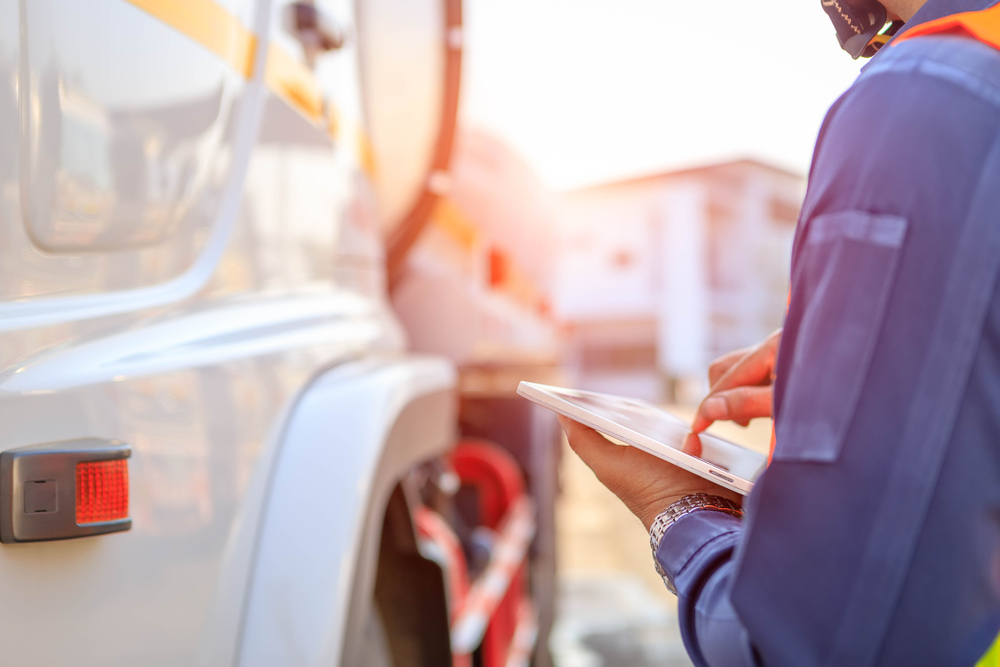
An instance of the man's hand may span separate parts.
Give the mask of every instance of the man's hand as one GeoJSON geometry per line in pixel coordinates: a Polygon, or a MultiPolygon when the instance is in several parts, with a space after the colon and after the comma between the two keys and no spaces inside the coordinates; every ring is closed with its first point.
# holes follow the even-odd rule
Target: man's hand
{"type": "Polygon", "coordinates": [[[771,385],[772,373],[782,332],[780,328],[757,346],[729,353],[713,362],[709,369],[710,391],[699,407],[692,424],[693,432],[700,433],[709,427],[714,421],[731,420],[746,426],[752,418],[772,416],[773,389],[771,385]]]}
{"type": "Polygon", "coordinates": [[[689,494],[704,493],[726,497],[738,503],[742,501],[741,496],[685,470],[631,446],[624,446],[613,443],[594,430],[560,415],[559,420],[572,448],[592,470],[600,481],[619,498],[641,521],[648,531],[655,517],[673,502],[689,494]]]}

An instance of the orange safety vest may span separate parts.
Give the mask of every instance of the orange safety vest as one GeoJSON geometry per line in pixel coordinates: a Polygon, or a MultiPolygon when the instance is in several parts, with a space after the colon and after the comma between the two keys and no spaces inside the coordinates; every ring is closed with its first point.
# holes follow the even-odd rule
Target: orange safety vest
{"type": "Polygon", "coordinates": [[[1000,50],[1000,4],[984,10],[959,13],[924,23],[904,31],[891,43],[894,45],[917,37],[931,35],[955,35],[973,39],[1000,50]]]}

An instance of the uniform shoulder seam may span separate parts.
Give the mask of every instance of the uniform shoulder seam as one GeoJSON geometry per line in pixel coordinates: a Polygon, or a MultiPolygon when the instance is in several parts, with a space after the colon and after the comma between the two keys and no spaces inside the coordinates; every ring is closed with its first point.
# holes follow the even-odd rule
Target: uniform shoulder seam
{"type": "Polygon", "coordinates": [[[961,88],[996,107],[1000,107],[1000,51],[970,39],[950,36],[929,36],[908,41],[893,47],[891,51],[865,69],[858,81],[891,73],[909,73],[945,81],[961,88]]]}

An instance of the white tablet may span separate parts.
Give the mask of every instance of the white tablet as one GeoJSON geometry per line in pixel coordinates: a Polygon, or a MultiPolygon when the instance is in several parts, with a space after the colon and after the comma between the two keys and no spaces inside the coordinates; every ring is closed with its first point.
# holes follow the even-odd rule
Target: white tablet
{"type": "Polygon", "coordinates": [[[520,382],[517,392],[522,396],[567,417],[678,466],[722,486],[743,494],[749,493],[756,479],[766,466],[766,457],[759,453],[717,437],[703,433],[699,435],[702,445],[701,457],[693,456],[682,451],[683,444],[691,426],[682,419],[654,405],[637,399],[526,382],[520,382]]]}

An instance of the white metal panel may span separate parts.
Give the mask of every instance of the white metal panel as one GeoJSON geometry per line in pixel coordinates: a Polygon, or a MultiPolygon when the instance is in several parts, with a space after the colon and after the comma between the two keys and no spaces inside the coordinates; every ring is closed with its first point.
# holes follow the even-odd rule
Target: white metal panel
{"type": "MultiPolygon", "coordinates": [[[[183,238],[122,252],[100,252],[57,255],[35,249],[20,221],[29,201],[21,201],[15,172],[8,173],[0,166],[0,185],[6,196],[0,198],[0,216],[5,240],[0,249],[5,271],[0,277],[0,332],[129,312],[175,302],[194,295],[211,278],[225,250],[239,208],[243,181],[260,115],[261,78],[266,52],[267,38],[260,38],[254,65],[255,78],[243,83],[235,72],[225,73],[227,85],[238,92],[228,94],[234,112],[229,114],[225,140],[218,151],[221,168],[215,171],[208,224],[199,226],[183,238]]],[[[127,49],[152,31],[185,45],[187,52],[204,54],[202,48],[145,13],[122,2],[112,2],[86,8],[97,25],[113,23],[116,32],[131,34],[132,42],[102,44],[113,62],[126,62],[142,77],[143,62],[127,49]]],[[[85,71],[70,55],[58,50],[65,47],[64,43],[47,44],[57,52],[48,60],[37,65],[57,69],[51,77],[73,81],[81,78],[100,81],[102,95],[125,107],[129,91],[98,62],[85,71]]],[[[267,22],[266,2],[231,0],[241,18],[253,16],[254,24],[246,27],[260,30],[267,22]]],[[[11,53],[19,54],[14,31],[0,33],[0,70],[6,75],[11,53]]],[[[0,128],[0,144],[18,146],[17,124],[0,128]]],[[[187,99],[175,90],[165,91],[160,104],[183,102],[187,99]]],[[[82,39],[101,37],[83,32],[87,25],[60,26],[82,39]]],[[[22,93],[31,91],[13,79],[23,112],[32,108],[22,93]]],[[[3,16],[16,16],[13,0],[3,2],[3,16]]],[[[28,69],[27,42],[20,43],[22,66],[28,69]]],[[[59,161],[59,151],[52,147],[47,161],[59,161]]],[[[26,30],[28,15],[23,9],[18,20],[26,30]]],[[[4,113],[5,92],[0,90],[0,114],[4,113]]],[[[168,62],[177,55],[164,50],[161,54],[168,62]]],[[[39,23],[48,18],[37,16],[39,23]]]]}
{"type": "Polygon", "coordinates": [[[29,362],[0,375],[0,393],[30,393],[51,392],[126,378],[133,379],[185,368],[203,367],[240,359],[255,358],[288,350],[335,345],[338,358],[357,354],[390,337],[394,324],[387,311],[378,308],[378,304],[351,293],[331,291],[311,293],[290,293],[252,299],[185,314],[146,326],[123,331],[65,349],[41,353],[29,362]]]}
{"type": "MultiPolygon", "coordinates": [[[[321,368],[394,346],[392,323],[359,314],[331,296],[308,300],[280,299],[214,308],[43,351],[26,363],[0,370],[0,449],[88,436],[127,441],[134,449],[129,463],[132,530],[126,533],[76,540],[0,546],[0,580],[4,593],[0,622],[4,651],[0,664],[64,664],[79,656],[93,657],[78,664],[131,665],[191,664],[198,655],[223,656],[202,664],[231,664],[261,506],[284,409],[321,368]]],[[[16,343],[8,334],[0,344],[16,343]]]]}

